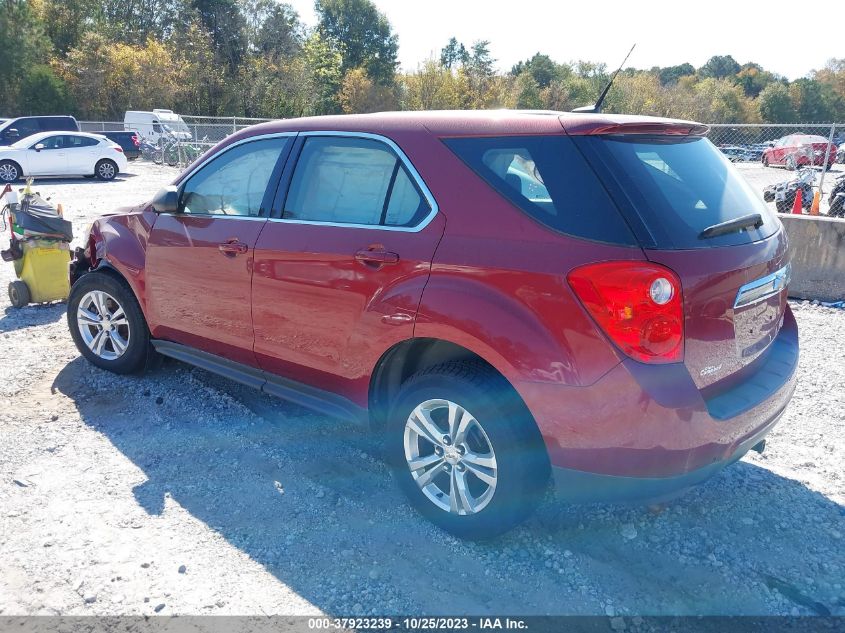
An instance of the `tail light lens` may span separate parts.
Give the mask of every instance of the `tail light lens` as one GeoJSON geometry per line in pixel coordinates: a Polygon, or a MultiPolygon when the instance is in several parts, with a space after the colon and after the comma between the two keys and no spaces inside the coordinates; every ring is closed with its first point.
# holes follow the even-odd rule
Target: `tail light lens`
{"type": "Polygon", "coordinates": [[[123,149],[120,147],[116,146],[112,148],[118,152],[123,153],[123,149]]]}
{"type": "Polygon", "coordinates": [[[567,279],[574,292],[590,314],[607,336],[627,355],[636,360],[647,363],[669,363],[682,361],[684,339],[681,283],[676,274],[668,268],[647,262],[629,261],[594,263],[570,271],[567,279]]]}
{"type": "Polygon", "coordinates": [[[135,135],[134,134],[131,138],[132,141],[135,147],[139,147],[140,144],[139,137],[135,135]]]}

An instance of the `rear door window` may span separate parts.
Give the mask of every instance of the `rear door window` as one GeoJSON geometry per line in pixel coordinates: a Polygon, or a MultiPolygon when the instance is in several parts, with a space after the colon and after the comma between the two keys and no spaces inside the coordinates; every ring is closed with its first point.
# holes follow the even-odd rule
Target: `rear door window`
{"type": "Polygon", "coordinates": [[[618,190],[622,208],[634,215],[634,222],[644,227],[645,235],[640,236],[644,246],[665,249],[684,249],[734,245],[764,239],[777,231],[779,223],[767,206],[725,156],[707,139],[698,137],[586,136],[576,140],[605,179],[612,182],[612,189],[618,190]],[[699,237],[704,229],[751,214],[761,214],[762,226],[708,238],[699,237]]]}
{"type": "Polygon", "coordinates": [[[307,138],[298,159],[285,202],[283,219],[314,222],[376,226],[410,227],[417,224],[430,213],[431,208],[397,154],[385,143],[373,139],[336,136],[316,136],[307,138]]]}
{"type": "Polygon", "coordinates": [[[634,236],[603,185],[570,138],[563,136],[507,136],[499,137],[445,139],[446,145],[474,171],[499,193],[532,218],[551,229],[580,238],[621,245],[637,245],[634,236]]]}

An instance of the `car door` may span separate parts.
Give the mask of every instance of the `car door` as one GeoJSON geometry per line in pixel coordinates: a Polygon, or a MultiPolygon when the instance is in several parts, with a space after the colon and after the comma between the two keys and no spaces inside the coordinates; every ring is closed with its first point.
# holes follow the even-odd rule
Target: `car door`
{"type": "Polygon", "coordinates": [[[404,153],[390,140],[365,134],[301,133],[292,155],[298,154],[297,162],[287,166],[281,193],[274,204],[274,214],[257,241],[253,294],[253,315],[256,359],[266,372],[335,393],[365,406],[366,383],[378,356],[392,344],[413,336],[414,320],[423,289],[429,275],[431,261],[446,224],[432,196],[404,153]]]}
{"type": "Polygon", "coordinates": [[[93,174],[97,160],[100,155],[99,146],[101,142],[96,139],[82,136],[68,135],[64,135],[63,140],[67,161],[67,169],[68,173],[76,175],[86,175],[93,174]]]}
{"type": "Polygon", "coordinates": [[[27,151],[26,161],[27,165],[27,175],[65,175],[68,169],[67,158],[63,135],[53,135],[41,139],[32,143],[27,151]]]}
{"type": "Polygon", "coordinates": [[[177,213],[160,213],[156,220],[148,241],[145,271],[148,319],[153,337],[187,345],[238,362],[255,366],[250,291],[255,242],[265,223],[275,185],[292,141],[291,136],[273,136],[246,140],[230,146],[217,153],[184,178],[179,186],[179,209],[177,213]]]}

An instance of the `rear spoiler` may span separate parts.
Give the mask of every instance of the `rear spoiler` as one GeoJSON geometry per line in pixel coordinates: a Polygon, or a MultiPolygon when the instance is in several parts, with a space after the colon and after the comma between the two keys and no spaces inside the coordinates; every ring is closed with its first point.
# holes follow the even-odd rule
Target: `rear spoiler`
{"type": "Polygon", "coordinates": [[[611,117],[577,117],[579,118],[561,117],[561,122],[567,133],[571,135],[662,135],[685,136],[706,136],[710,130],[709,126],[694,122],[668,119],[662,120],[643,120],[635,121],[615,120],[611,117]]]}

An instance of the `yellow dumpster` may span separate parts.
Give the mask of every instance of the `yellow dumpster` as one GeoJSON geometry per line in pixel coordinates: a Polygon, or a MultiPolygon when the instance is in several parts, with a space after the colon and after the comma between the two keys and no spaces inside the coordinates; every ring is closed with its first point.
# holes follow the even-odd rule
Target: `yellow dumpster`
{"type": "Polygon", "coordinates": [[[22,257],[14,261],[15,271],[20,280],[11,282],[8,290],[12,306],[21,307],[31,303],[37,303],[66,300],[70,291],[68,272],[70,257],[69,246],[66,242],[32,239],[20,242],[22,257]]]}

